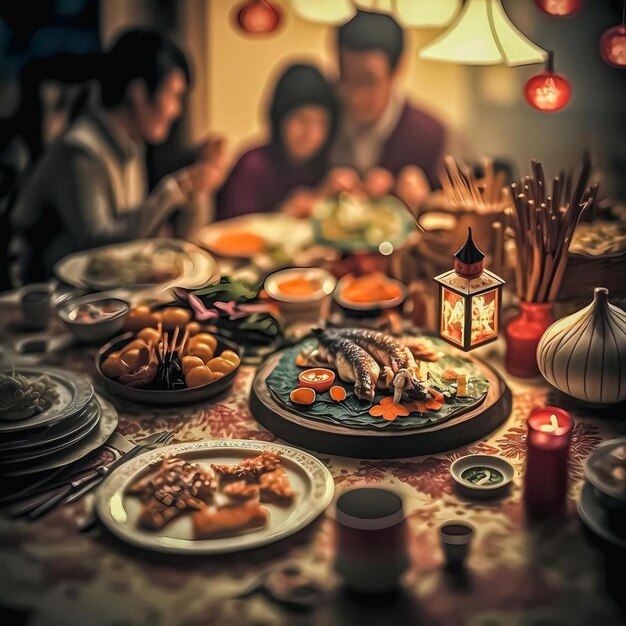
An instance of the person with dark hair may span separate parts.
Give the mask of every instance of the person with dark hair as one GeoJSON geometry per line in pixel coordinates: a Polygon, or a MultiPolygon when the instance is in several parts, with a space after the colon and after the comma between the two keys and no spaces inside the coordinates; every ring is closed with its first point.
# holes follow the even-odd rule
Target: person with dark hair
{"type": "Polygon", "coordinates": [[[359,11],[352,19],[337,29],[337,44],[340,79],[339,89],[342,105],[342,121],[331,155],[331,163],[339,168],[330,174],[335,186],[346,187],[356,184],[363,176],[366,189],[375,194],[385,193],[395,187],[396,193],[412,205],[419,204],[431,187],[438,184],[438,168],[443,151],[445,131],[441,123],[426,113],[409,104],[396,87],[404,48],[404,34],[399,24],[390,15],[359,11]]]}
{"type": "Polygon", "coordinates": [[[21,243],[23,279],[30,281],[51,277],[53,265],[67,254],[87,248],[154,235],[175,210],[192,211],[195,197],[220,185],[223,178],[224,167],[221,145],[215,146],[210,160],[186,168],[166,177],[148,194],[144,152],[146,144],[157,144],[166,140],[174,122],[181,114],[183,101],[191,82],[191,72],[185,55],[175,44],[157,32],[135,28],[122,34],[102,60],[101,88],[102,105],[80,116],[59,139],[50,145],[23,185],[11,214],[11,222],[21,243]]]}
{"type": "Polygon", "coordinates": [[[290,65],[282,74],[275,86],[268,113],[270,132],[269,142],[246,152],[237,162],[217,197],[217,218],[221,219],[245,213],[271,211],[277,208],[296,216],[306,216],[321,195],[317,188],[326,173],[328,150],[332,141],[336,124],[338,103],[331,86],[317,68],[304,64],[290,65]]]}

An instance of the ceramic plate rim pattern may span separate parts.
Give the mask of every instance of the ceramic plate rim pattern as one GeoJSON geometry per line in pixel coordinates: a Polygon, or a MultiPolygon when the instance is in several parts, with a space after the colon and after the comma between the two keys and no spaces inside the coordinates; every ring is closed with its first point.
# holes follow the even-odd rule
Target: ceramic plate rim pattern
{"type": "Polygon", "coordinates": [[[514,466],[505,459],[499,455],[477,454],[469,454],[456,459],[450,466],[450,473],[455,481],[460,485],[465,488],[477,491],[493,491],[504,488],[512,482],[515,474],[514,466]],[[462,478],[461,473],[466,467],[458,468],[470,463],[474,465],[483,465],[492,466],[503,474],[503,482],[491,485],[476,485],[462,478]]]}
{"type": "Polygon", "coordinates": [[[616,489],[608,489],[606,484],[598,480],[596,473],[591,466],[597,457],[603,454],[605,449],[613,446],[626,445],[626,437],[620,437],[603,442],[597,446],[585,460],[583,466],[585,479],[599,491],[606,495],[622,502],[626,502],[626,495],[622,492],[616,489]]]}
{"type": "Polygon", "coordinates": [[[308,453],[294,447],[268,442],[253,440],[205,440],[168,446],[139,456],[120,466],[106,478],[96,493],[96,510],[99,518],[108,529],[121,540],[138,547],[162,553],[179,554],[217,554],[242,551],[273,543],[294,534],[309,525],[323,513],[332,500],[334,492],[334,481],[328,469],[320,460],[308,453]],[[258,531],[232,537],[199,540],[169,539],[164,542],[158,535],[148,533],[117,521],[112,517],[110,503],[114,498],[120,500],[129,482],[151,464],[169,455],[181,455],[215,451],[225,453],[229,451],[259,453],[266,451],[276,452],[300,467],[310,484],[313,502],[303,499],[294,506],[303,510],[296,523],[288,527],[279,527],[273,532],[260,535],[258,531]]]}
{"type": "Polygon", "coordinates": [[[577,504],[577,510],[580,517],[584,524],[595,534],[610,544],[618,546],[622,548],[626,548],[626,537],[623,538],[615,535],[594,517],[598,511],[604,511],[600,504],[596,501],[593,495],[593,486],[589,483],[585,482],[580,493],[577,504]]]}
{"type": "Polygon", "coordinates": [[[70,402],[64,407],[55,406],[35,416],[23,420],[9,421],[0,421],[0,432],[15,432],[21,430],[26,430],[46,425],[51,425],[66,418],[71,417],[84,408],[92,398],[94,394],[93,386],[87,378],[77,373],[50,367],[23,366],[7,370],[3,368],[2,372],[6,374],[13,371],[29,376],[47,374],[59,384],[69,389],[73,396],[70,402]]]}
{"type": "Polygon", "coordinates": [[[98,427],[82,440],[73,446],[54,454],[51,458],[42,460],[39,464],[34,464],[12,471],[2,473],[2,477],[22,476],[60,467],[77,461],[104,444],[117,427],[118,423],[118,413],[114,406],[100,395],[96,393],[94,397],[99,402],[101,409],[100,419],[98,421],[98,427]]]}
{"type": "Polygon", "coordinates": [[[67,439],[56,443],[50,448],[42,447],[41,449],[35,448],[27,449],[22,449],[27,456],[15,458],[12,458],[5,462],[5,457],[0,463],[0,467],[12,463],[20,464],[42,459],[46,457],[62,451],[76,444],[89,435],[98,425],[101,411],[99,404],[93,404],[94,410],[89,420],[79,429],[69,435],[67,439]]]}

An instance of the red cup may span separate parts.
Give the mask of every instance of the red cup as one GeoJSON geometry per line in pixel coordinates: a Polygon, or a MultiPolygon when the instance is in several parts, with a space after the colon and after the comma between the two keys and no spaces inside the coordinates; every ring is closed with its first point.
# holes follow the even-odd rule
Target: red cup
{"type": "Polygon", "coordinates": [[[407,547],[407,531],[402,498],[395,492],[381,488],[356,488],[344,493],[338,498],[336,508],[336,552],[335,569],[343,577],[346,587],[358,593],[379,594],[390,592],[398,587],[399,580],[409,563],[407,547]]]}

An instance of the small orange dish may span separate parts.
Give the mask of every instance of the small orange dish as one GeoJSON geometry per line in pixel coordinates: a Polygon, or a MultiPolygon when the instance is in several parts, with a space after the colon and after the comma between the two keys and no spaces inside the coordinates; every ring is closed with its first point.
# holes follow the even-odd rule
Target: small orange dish
{"type": "Polygon", "coordinates": [[[319,280],[315,280],[302,276],[298,276],[291,278],[277,282],[277,287],[278,291],[287,296],[304,296],[311,295],[317,292],[321,289],[321,284],[319,280]]]}
{"type": "Polygon", "coordinates": [[[337,386],[330,387],[330,395],[333,400],[337,402],[341,402],[345,400],[347,396],[346,390],[341,386],[337,386]]]}
{"type": "Polygon", "coordinates": [[[404,302],[407,293],[406,288],[401,282],[390,278],[379,272],[374,272],[365,276],[356,277],[351,274],[346,275],[339,281],[335,294],[335,299],[343,308],[358,311],[367,311],[396,308],[404,302]]]}
{"type": "Polygon", "coordinates": [[[246,258],[260,253],[264,251],[266,247],[266,242],[264,238],[254,233],[246,231],[229,231],[221,234],[214,239],[210,245],[211,250],[220,256],[227,257],[239,257],[246,258]]]}
{"type": "Polygon", "coordinates": [[[297,404],[304,405],[310,405],[314,403],[316,399],[316,393],[313,389],[306,387],[302,387],[294,389],[290,393],[290,397],[291,401],[297,404]]]}
{"type": "Polygon", "coordinates": [[[331,370],[324,368],[312,368],[304,371],[299,374],[300,388],[309,388],[319,393],[322,393],[330,389],[334,382],[335,378],[335,373],[331,370]]]}

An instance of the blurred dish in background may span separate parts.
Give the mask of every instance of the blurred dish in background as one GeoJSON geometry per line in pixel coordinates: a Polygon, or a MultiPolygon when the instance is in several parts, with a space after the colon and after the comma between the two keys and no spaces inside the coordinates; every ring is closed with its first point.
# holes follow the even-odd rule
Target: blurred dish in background
{"type": "Polygon", "coordinates": [[[390,196],[375,198],[354,194],[342,193],[336,198],[328,199],[320,203],[313,212],[312,223],[317,243],[334,247],[344,252],[379,252],[389,254],[400,246],[414,229],[414,220],[408,208],[397,198],[390,196]]]}
{"type": "Polygon", "coordinates": [[[80,252],[65,257],[55,267],[55,273],[60,280],[74,287],[100,290],[117,288],[142,289],[158,287],[165,289],[175,286],[190,288],[197,288],[218,277],[216,261],[206,252],[192,244],[180,240],[163,238],[164,239],[147,239],[113,245],[80,252]]]}
{"type": "Polygon", "coordinates": [[[339,305],[349,313],[358,312],[379,312],[383,310],[398,307],[404,302],[407,294],[407,288],[400,282],[389,278],[380,272],[376,272],[366,276],[356,277],[350,274],[345,276],[339,281],[335,294],[335,298],[339,305]]]}
{"type": "Polygon", "coordinates": [[[286,322],[309,321],[315,324],[328,315],[332,294],[337,284],[336,278],[329,272],[320,268],[290,268],[273,273],[265,280],[264,287],[271,300],[275,302],[282,317],[286,322]]]}

